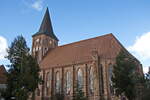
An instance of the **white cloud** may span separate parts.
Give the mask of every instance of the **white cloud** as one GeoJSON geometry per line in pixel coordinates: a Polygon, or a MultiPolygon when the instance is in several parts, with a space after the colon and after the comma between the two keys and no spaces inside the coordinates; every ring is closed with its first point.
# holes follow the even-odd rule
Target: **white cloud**
{"type": "Polygon", "coordinates": [[[7,41],[4,37],[0,36],[0,60],[3,60],[5,58],[3,57],[7,55],[6,48],[8,47],[7,42],[7,41]]]}
{"type": "Polygon", "coordinates": [[[150,59],[150,32],[143,34],[142,36],[138,37],[137,38],[134,44],[133,45],[128,47],[128,49],[132,52],[134,52],[141,57],[143,58],[141,59],[146,59],[144,60],[149,59],[150,59]]]}
{"type": "Polygon", "coordinates": [[[144,72],[147,72],[148,71],[148,67],[147,69],[146,67],[150,66],[150,36],[150,32],[146,32],[148,33],[144,33],[143,35],[137,37],[135,43],[127,48],[132,54],[133,52],[133,56],[134,54],[140,61],[148,63],[146,62],[149,61],[149,64],[148,62],[149,65],[144,65],[143,70],[144,68],[144,72]]]}
{"type": "Polygon", "coordinates": [[[31,3],[31,7],[38,11],[41,11],[43,8],[43,0],[35,0],[35,3],[34,1],[32,5],[31,3]]]}
{"type": "Polygon", "coordinates": [[[148,67],[143,67],[144,74],[145,73],[147,73],[149,69],[148,67]]]}
{"type": "Polygon", "coordinates": [[[23,3],[27,6],[25,7],[36,9],[34,10],[41,11],[43,8],[43,4],[44,0],[23,0],[23,3]]]}

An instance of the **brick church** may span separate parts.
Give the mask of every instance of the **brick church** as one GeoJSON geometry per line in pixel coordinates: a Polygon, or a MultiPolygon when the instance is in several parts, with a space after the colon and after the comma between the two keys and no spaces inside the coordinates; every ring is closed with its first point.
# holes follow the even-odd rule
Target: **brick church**
{"type": "Polygon", "coordinates": [[[38,86],[40,87],[36,90],[36,95],[35,100],[51,100],[50,98],[57,93],[63,93],[65,96],[66,100],[72,100],[74,93],[76,85],[77,84],[81,87],[84,92],[85,96],[90,100],[115,100],[114,97],[114,91],[112,91],[112,81],[111,81],[113,66],[115,63],[115,59],[121,49],[125,50],[126,52],[134,58],[138,65],[138,70],[141,74],[142,72],[142,67],[139,61],[131,55],[115,37],[114,35],[110,33],[105,35],[76,42],[64,45],[59,46],[58,44],[59,40],[54,33],[49,13],[48,8],[47,9],[40,27],[39,31],[32,36],[32,55],[36,57],[40,66],[41,71],[40,75],[44,81],[44,84],[38,86]]]}

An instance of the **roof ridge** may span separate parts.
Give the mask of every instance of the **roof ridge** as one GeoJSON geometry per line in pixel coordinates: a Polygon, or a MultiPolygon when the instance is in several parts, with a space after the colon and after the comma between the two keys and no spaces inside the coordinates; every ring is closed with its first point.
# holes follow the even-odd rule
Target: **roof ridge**
{"type": "Polygon", "coordinates": [[[114,36],[112,33],[108,33],[110,34],[107,34],[96,37],[83,40],[59,46],[51,50],[49,50],[43,59],[40,64],[44,68],[48,67],[57,66],[65,65],[69,63],[81,61],[80,62],[88,61],[92,60],[91,55],[91,50],[92,52],[95,48],[98,52],[98,53],[101,57],[108,58],[112,58],[116,57],[117,52],[119,52],[120,45],[119,47],[118,42],[116,45],[116,42],[112,42],[114,39],[115,41],[114,36]],[[111,45],[111,43],[113,43],[117,49],[114,51],[111,45]],[[50,61],[48,60],[51,59],[50,61]]]}
{"type": "Polygon", "coordinates": [[[114,37],[113,33],[109,33],[107,34],[106,34],[99,36],[91,38],[78,41],[66,44],[62,45],[61,45],[55,48],[57,48],[62,47],[75,44],[87,41],[92,40],[97,38],[109,36],[110,35],[114,37]]]}
{"type": "Polygon", "coordinates": [[[43,61],[47,55],[48,54],[51,52],[57,50],[55,49],[63,48],[67,46],[69,46],[83,42],[89,41],[90,40],[94,40],[95,39],[104,37],[109,36],[113,36],[114,37],[113,33],[110,33],[106,34],[99,36],[91,38],[90,38],[83,40],[78,41],[66,44],[58,46],[52,50],[50,48],[43,58],[43,61]]]}

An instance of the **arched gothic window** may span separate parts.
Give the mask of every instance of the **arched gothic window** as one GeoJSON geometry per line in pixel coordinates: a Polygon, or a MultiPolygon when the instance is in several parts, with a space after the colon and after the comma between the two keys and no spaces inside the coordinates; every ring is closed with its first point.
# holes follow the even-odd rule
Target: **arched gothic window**
{"type": "Polygon", "coordinates": [[[46,92],[47,96],[49,93],[51,82],[51,76],[49,71],[46,76],[46,92]]]}
{"type": "Polygon", "coordinates": [[[101,93],[104,93],[104,86],[103,73],[103,67],[101,63],[99,67],[100,73],[100,78],[101,90],[100,89],[101,93]]]}
{"type": "Polygon", "coordinates": [[[113,68],[111,64],[109,67],[108,74],[109,72],[109,82],[112,86],[112,78],[111,80],[113,73],[113,68]]]}
{"type": "Polygon", "coordinates": [[[94,90],[94,71],[93,67],[91,67],[89,73],[89,89],[91,94],[93,94],[94,90]]]}
{"type": "Polygon", "coordinates": [[[40,96],[40,90],[41,89],[37,88],[37,96],[40,96]]]}
{"type": "Polygon", "coordinates": [[[110,92],[112,94],[114,94],[113,83],[112,82],[113,70],[113,66],[111,65],[109,65],[108,73],[109,75],[109,80],[110,92]]]}
{"type": "Polygon", "coordinates": [[[83,73],[81,69],[78,69],[77,76],[77,87],[79,88],[83,88],[83,73]]]}
{"type": "Polygon", "coordinates": [[[65,89],[67,94],[70,94],[71,86],[71,74],[68,70],[66,73],[66,85],[65,89]]]}
{"type": "Polygon", "coordinates": [[[56,72],[55,81],[55,85],[56,93],[59,93],[61,89],[61,84],[60,73],[58,72],[56,72]]]}

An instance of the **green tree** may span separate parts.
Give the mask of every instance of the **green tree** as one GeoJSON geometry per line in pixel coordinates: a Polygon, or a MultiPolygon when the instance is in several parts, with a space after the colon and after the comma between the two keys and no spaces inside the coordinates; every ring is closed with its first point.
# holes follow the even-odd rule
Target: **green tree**
{"type": "Polygon", "coordinates": [[[65,98],[63,93],[56,93],[52,98],[52,100],[64,100],[64,98],[65,98]]]}
{"type": "Polygon", "coordinates": [[[150,100],[150,70],[147,74],[146,72],[145,81],[144,83],[146,83],[142,86],[144,86],[142,96],[142,100],[150,100]]]}
{"type": "Polygon", "coordinates": [[[82,87],[81,88],[78,84],[76,88],[75,87],[75,91],[74,95],[73,100],[88,100],[86,96],[84,94],[82,87]]]}
{"type": "Polygon", "coordinates": [[[142,100],[150,100],[150,88],[145,88],[143,91],[143,93],[142,100]]]}
{"type": "MultiPolygon", "coordinates": [[[[26,44],[26,42],[23,36],[18,36],[18,37],[14,39],[14,40],[11,44],[7,51],[8,52],[8,56],[6,58],[10,61],[10,65],[8,65],[9,69],[7,76],[7,87],[5,96],[6,100],[11,100],[13,96],[16,100],[27,100],[29,96],[29,95],[33,94],[38,85],[41,81],[39,74],[40,70],[38,65],[36,59],[32,57],[29,51],[29,49],[26,44]]],[[[34,95],[33,95],[33,99],[34,97],[34,95]]]]}
{"type": "Polygon", "coordinates": [[[129,100],[133,100],[135,98],[136,94],[136,89],[135,85],[136,87],[136,81],[137,83],[138,77],[136,76],[140,76],[136,73],[136,66],[135,59],[133,59],[133,56],[132,58],[130,54],[129,56],[127,52],[126,54],[126,52],[122,50],[118,55],[116,58],[116,64],[114,65],[113,74],[112,78],[113,86],[115,89],[117,95],[121,95],[124,94],[129,100]]]}

